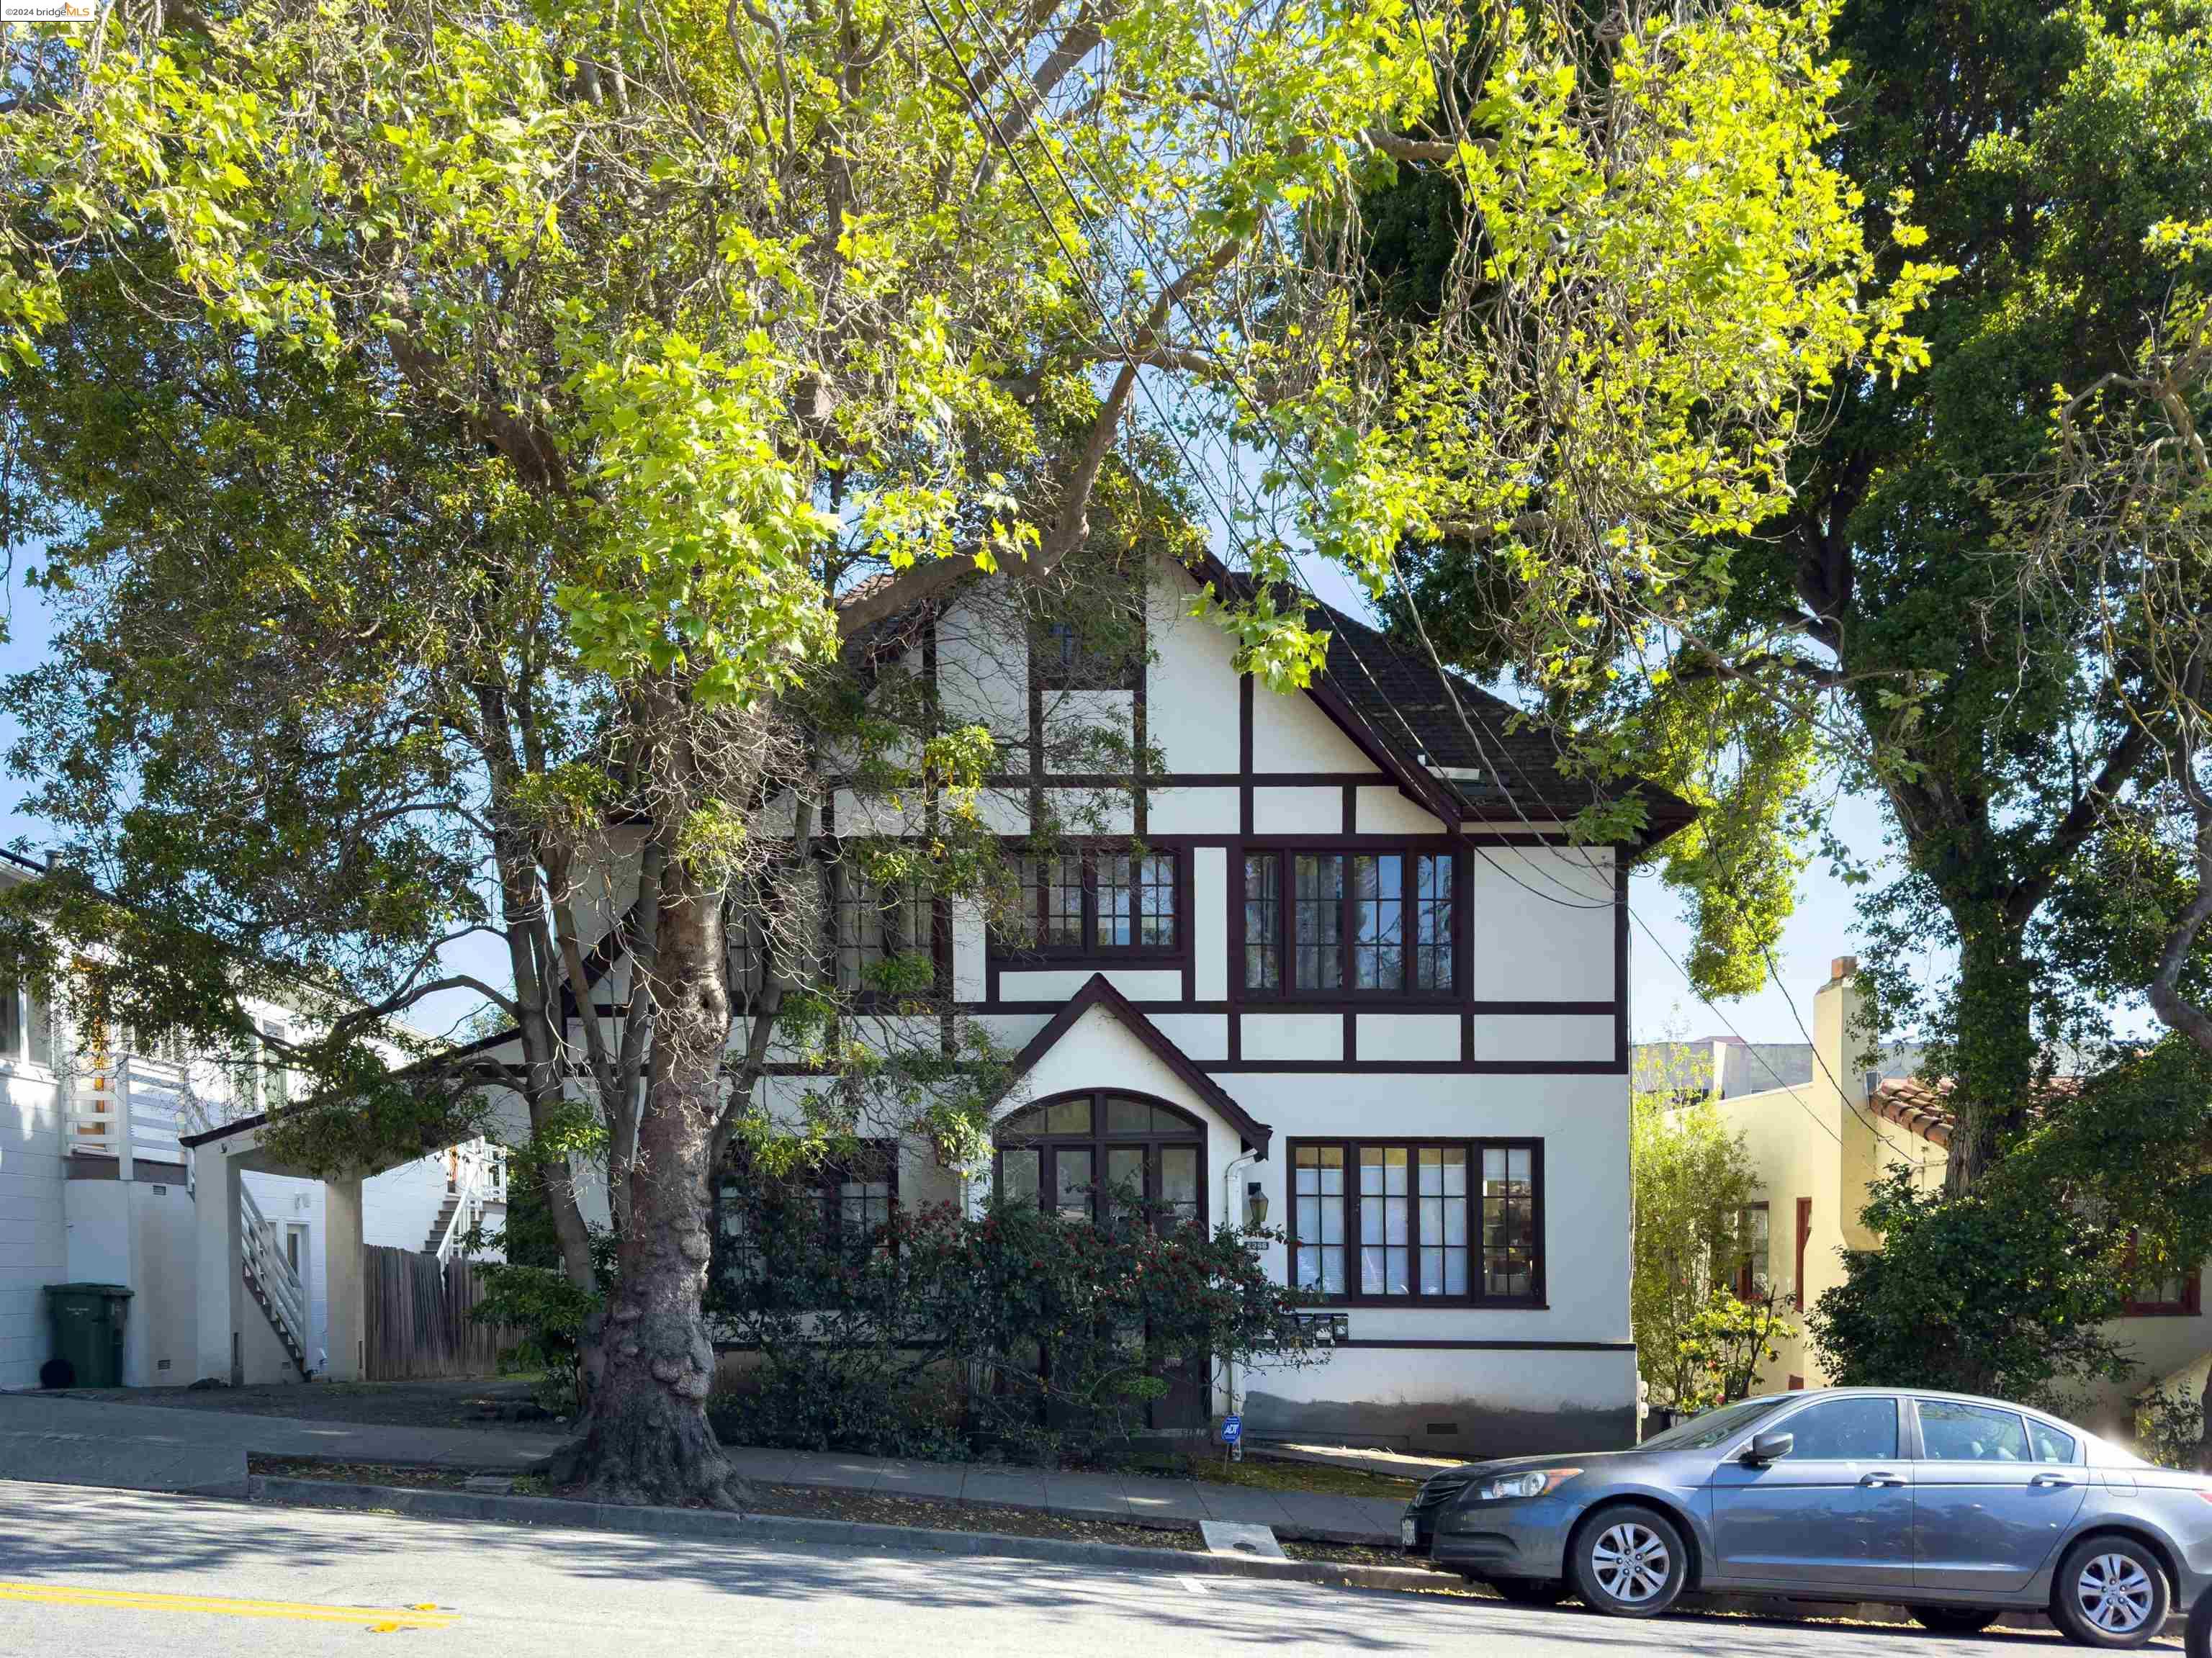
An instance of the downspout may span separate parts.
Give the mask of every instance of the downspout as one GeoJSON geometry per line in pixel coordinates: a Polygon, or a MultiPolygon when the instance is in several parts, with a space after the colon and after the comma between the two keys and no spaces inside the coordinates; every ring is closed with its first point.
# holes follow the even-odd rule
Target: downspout
{"type": "MultiPolygon", "coordinates": [[[[1224,1225],[1240,1224],[1240,1218],[1232,1207],[1242,1196],[1235,1173],[1240,1165],[1255,1164],[1261,1154],[1248,1148],[1227,1164],[1224,1171],[1224,1225]]],[[[1224,1356],[1224,1384],[1227,1395],[1227,1414],[1235,1415],[1239,1412],[1236,1382],[1236,1367],[1233,1357],[1224,1356]]]]}

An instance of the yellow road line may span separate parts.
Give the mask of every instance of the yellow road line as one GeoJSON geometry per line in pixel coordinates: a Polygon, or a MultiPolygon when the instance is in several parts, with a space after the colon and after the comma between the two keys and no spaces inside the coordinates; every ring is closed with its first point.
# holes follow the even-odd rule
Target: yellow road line
{"type": "Polygon", "coordinates": [[[386,1629],[448,1627],[454,1620],[453,1614],[417,1608],[349,1607],[328,1605],[100,1589],[57,1584],[0,1582],[0,1600],[52,1605],[207,1614],[341,1624],[386,1629]]]}

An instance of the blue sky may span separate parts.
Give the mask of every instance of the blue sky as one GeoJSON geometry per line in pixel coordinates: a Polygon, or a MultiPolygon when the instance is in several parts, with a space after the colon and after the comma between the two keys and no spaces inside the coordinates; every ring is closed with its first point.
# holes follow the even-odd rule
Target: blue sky
{"type": "MultiPolygon", "coordinates": [[[[1641,926],[1631,926],[1632,1010],[1637,1039],[1726,1034],[1729,1026],[1753,1042],[1802,1041],[1790,1003],[1809,1027],[1813,992],[1826,979],[1831,958],[1853,951],[1854,896],[1818,864],[1806,872],[1800,902],[1776,954],[1783,984],[1712,1011],[1698,1002],[1668,955],[1684,960],[1691,940],[1678,903],[1653,873],[1632,878],[1631,909],[1665,949],[1662,951],[1641,926]]],[[[52,622],[39,595],[22,586],[25,557],[19,550],[9,584],[9,639],[0,649],[0,672],[9,674],[34,669],[46,659],[52,635],[52,622]]],[[[1880,851],[1884,836],[1881,807],[1869,799],[1845,798],[1838,805],[1833,826],[1838,838],[1864,859],[1880,851]]],[[[46,844],[46,825],[20,810],[27,787],[13,778],[0,780],[0,839],[12,845],[23,837],[34,853],[46,844]]],[[[458,994],[418,1013],[416,1022],[427,1029],[465,1016],[472,999],[458,994]]],[[[501,952],[480,940],[466,957],[470,970],[490,975],[497,971],[501,952]]],[[[1350,593],[1333,591],[1328,574],[1315,570],[1326,598],[1349,604],[1350,593]]],[[[12,726],[0,732],[0,740],[13,740],[12,726]]]]}

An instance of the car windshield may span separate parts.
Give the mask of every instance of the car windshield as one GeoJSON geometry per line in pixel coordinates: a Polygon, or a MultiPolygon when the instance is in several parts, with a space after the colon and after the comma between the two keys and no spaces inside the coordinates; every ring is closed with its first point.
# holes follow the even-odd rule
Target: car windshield
{"type": "Polygon", "coordinates": [[[1711,1448],[1790,1402],[1786,1396],[1749,1400],[1709,1412],[1644,1441],[1638,1448],[1687,1449],[1711,1448]]]}

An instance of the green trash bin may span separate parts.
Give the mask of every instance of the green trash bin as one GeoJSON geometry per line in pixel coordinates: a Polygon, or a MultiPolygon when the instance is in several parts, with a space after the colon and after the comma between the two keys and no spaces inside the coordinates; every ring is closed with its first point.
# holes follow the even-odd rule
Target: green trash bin
{"type": "Polygon", "coordinates": [[[125,1286],[93,1282],[46,1285],[54,1356],[71,1365],[76,1387],[114,1388],[122,1383],[125,1330],[129,1303],[134,1292],[125,1286]]]}

